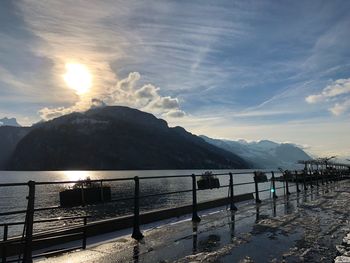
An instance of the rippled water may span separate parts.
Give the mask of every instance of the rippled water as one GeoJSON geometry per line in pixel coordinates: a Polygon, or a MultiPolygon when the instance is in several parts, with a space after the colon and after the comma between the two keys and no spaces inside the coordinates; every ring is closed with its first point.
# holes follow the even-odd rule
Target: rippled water
{"type": "MultiPolygon", "coordinates": [[[[136,176],[142,177],[200,174],[205,170],[148,170],[146,171],[60,171],[24,172],[0,171],[0,183],[14,183],[25,182],[32,180],[37,182],[75,180],[90,178],[95,179],[132,178],[136,176]]],[[[124,215],[131,214],[133,207],[133,200],[92,205],[83,207],[63,208],[40,212],[36,212],[35,217],[37,219],[65,216],[88,215],[92,217],[90,221],[109,218],[124,215]]],[[[143,196],[152,194],[185,190],[191,190],[192,186],[191,178],[163,178],[159,179],[146,179],[140,180],[140,195],[143,196]]],[[[192,202],[192,192],[144,198],[140,199],[140,208],[141,212],[189,204],[192,202]]],[[[15,187],[0,187],[0,212],[26,209],[26,197],[28,193],[28,186],[17,186],[15,187]]],[[[69,185],[60,184],[56,185],[36,185],[36,191],[35,208],[59,205],[59,191],[67,187],[69,185]]],[[[134,180],[129,181],[109,182],[112,190],[112,199],[116,199],[132,197],[134,193],[134,180]]],[[[198,202],[200,202],[228,196],[228,188],[222,188],[210,190],[198,191],[198,202]]],[[[253,182],[253,173],[249,174],[234,174],[234,183],[253,182]]],[[[254,184],[249,185],[235,186],[234,190],[236,195],[249,192],[254,192],[254,184]]],[[[4,216],[0,217],[0,222],[24,221],[24,215],[18,215],[4,216]]],[[[60,223],[51,224],[35,224],[35,230],[47,230],[53,227],[63,226],[64,222],[60,223]]],[[[9,235],[15,235],[21,233],[23,226],[15,226],[9,228],[9,235]]],[[[247,170],[213,170],[214,173],[243,172],[247,172],[247,170]]],[[[221,185],[228,185],[229,181],[229,176],[219,176],[221,185]]],[[[270,183],[261,183],[258,190],[270,189],[270,183]]],[[[260,198],[270,198],[270,192],[268,191],[261,194],[260,198]]],[[[283,193],[283,188],[277,191],[283,193]]],[[[277,182],[277,187],[282,185],[277,182]]],[[[0,227],[0,235],[3,229],[0,227]]],[[[71,224],[75,222],[67,222],[71,224]]]]}

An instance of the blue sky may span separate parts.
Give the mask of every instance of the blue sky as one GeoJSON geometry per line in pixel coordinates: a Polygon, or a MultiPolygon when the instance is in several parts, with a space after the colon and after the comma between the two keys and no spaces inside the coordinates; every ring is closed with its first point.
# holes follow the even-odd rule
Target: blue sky
{"type": "Polygon", "coordinates": [[[180,125],[192,132],[218,138],[255,140],[266,139],[303,145],[309,152],[321,156],[331,154],[350,156],[350,14],[350,1],[152,1],[20,1],[0,1],[0,116],[16,117],[20,123],[25,125],[78,110],[85,110],[90,107],[92,99],[101,100],[110,105],[125,105],[151,112],[165,119],[173,126],[180,125]],[[63,79],[66,63],[78,63],[86,66],[92,74],[92,88],[87,94],[80,95],[66,85],[63,79]]]}

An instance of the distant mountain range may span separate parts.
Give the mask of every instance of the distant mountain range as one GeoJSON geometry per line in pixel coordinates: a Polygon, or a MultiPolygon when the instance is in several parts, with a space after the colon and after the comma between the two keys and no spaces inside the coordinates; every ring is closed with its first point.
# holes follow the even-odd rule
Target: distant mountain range
{"type": "Polygon", "coordinates": [[[279,167],[286,169],[300,168],[296,164],[298,160],[312,159],[308,154],[294,144],[276,142],[265,140],[254,142],[213,139],[206,136],[196,136],[179,127],[170,128],[164,120],[157,118],[151,114],[127,107],[115,106],[104,107],[91,109],[83,113],[72,113],[47,122],[41,122],[31,127],[20,127],[15,118],[5,118],[0,120],[0,169],[21,170],[55,170],[78,169],[96,170],[131,169],[197,169],[244,168],[268,168],[275,169],[279,167]]]}
{"type": "Polygon", "coordinates": [[[79,169],[87,170],[142,169],[209,169],[232,168],[249,168],[249,164],[242,158],[233,153],[215,146],[179,127],[170,128],[164,120],[157,118],[151,114],[127,107],[115,106],[104,107],[91,109],[83,113],[74,113],[60,117],[50,121],[37,124],[30,128],[0,127],[0,145],[6,145],[3,165],[6,160],[6,168],[12,170],[60,170],[79,169]]]}
{"type": "Polygon", "coordinates": [[[17,122],[16,118],[9,118],[5,117],[5,118],[0,119],[0,126],[5,126],[20,127],[21,125],[17,122]]]}
{"type": "Polygon", "coordinates": [[[298,168],[297,161],[300,160],[307,160],[312,159],[308,154],[294,144],[286,143],[278,143],[271,141],[267,140],[263,140],[256,142],[248,142],[244,140],[240,140],[236,141],[215,139],[210,138],[202,135],[201,137],[206,141],[211,144],[236,154],[247,161],[255,168],[259,168],[263,169],[268,168],[275,169],[279,167],[286,169],[298,168]]]}

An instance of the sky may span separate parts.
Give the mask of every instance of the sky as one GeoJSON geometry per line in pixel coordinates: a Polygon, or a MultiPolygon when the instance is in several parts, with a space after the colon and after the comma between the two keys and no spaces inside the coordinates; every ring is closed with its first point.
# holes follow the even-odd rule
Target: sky
{"type": "Polygon", "coordinates": [[[336,154],[342,157],[350,157],[350,1],[231,1],[126,1],[68,0],[50,1],[18,0],[0,2],[0,117],[15,117],[23,125],[30,125],[41,120],[46,120],[75,111],[85,111],[93,105],[125,105],[149,112],[167,120],[170,126],[182,126],[192,133],[203,134],[215,138],[256,140],[267,139],[279,142],[291,142],[301,146],[308,152],[318,157],[336,154]],[[90,84],[88,91],[83,93],[71,87],[66,79],[68,68],[73,65],[79,65],[89,72],[90,84]]]}

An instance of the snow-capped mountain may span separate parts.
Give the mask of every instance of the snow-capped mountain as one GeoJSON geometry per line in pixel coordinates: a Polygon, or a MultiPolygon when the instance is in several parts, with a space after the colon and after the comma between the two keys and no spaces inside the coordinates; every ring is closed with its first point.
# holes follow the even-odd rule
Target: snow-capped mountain
{"type": "Polygon", "coordinates": [[[289,143],[278,143],[271,141],[267,140],[263,140],[255,142],[248,142],[244,140],[240,140],[236,141],[215,139],[210,138],[202,135],[201,137],[207,142],[231,152],[236,154],[242,158],[249,162],[256,168],[263,168],[261,169],[269,168],[274,169],[280,167],[286,169],[300,168],[296,161],[303,160],[312,159],[309,155],[296,145],[289,143]]]}
{"type": "Polygon", "coordinates": [[[5,118],[0,119],[0,126],[6,126],[21,127],[21,125],[17,122],[16,118],[9,118],[5,117],[5,118]]]}

